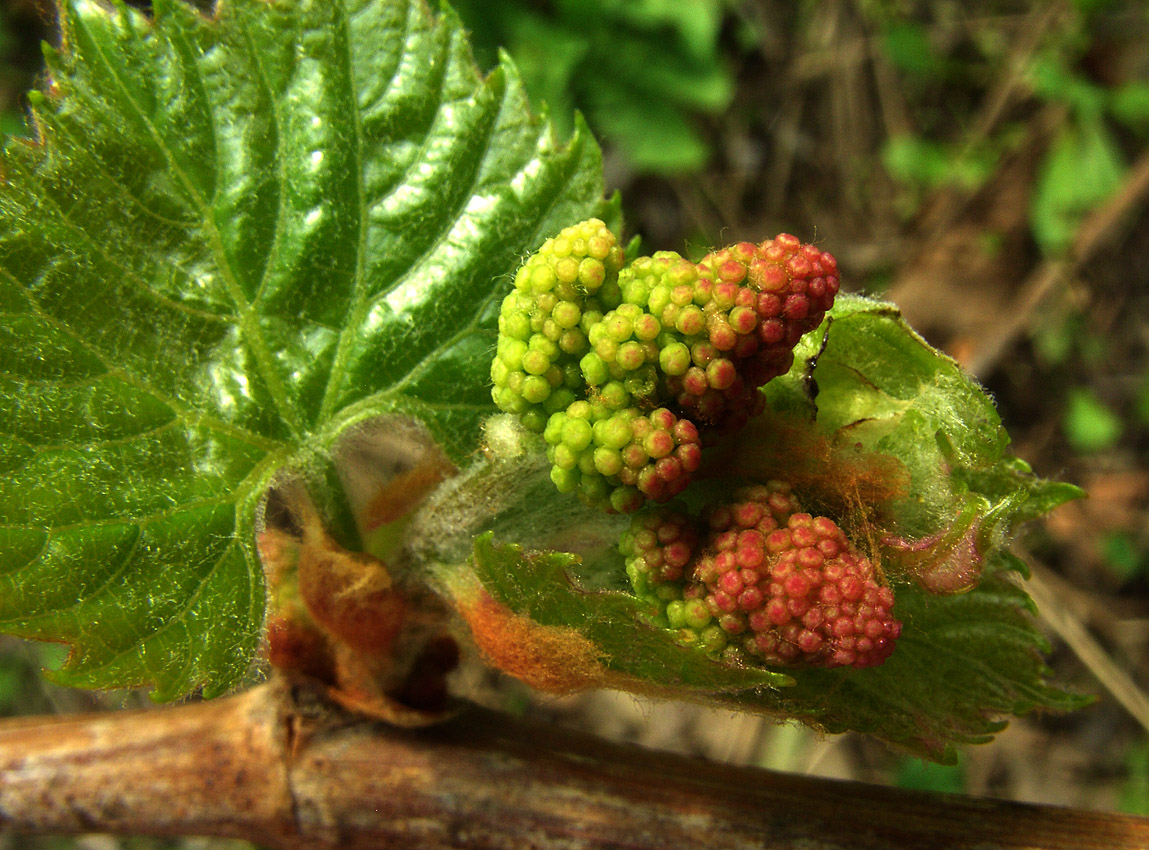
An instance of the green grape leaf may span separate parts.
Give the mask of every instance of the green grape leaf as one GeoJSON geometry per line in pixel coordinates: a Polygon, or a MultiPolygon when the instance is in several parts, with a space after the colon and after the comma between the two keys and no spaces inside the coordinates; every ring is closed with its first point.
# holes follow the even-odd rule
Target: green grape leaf
{"type": "MultiPolygon", "coordinates": [[[[817,434],[865,452],[896,460],[909,477],[907,490],[883,505],[891,524],[904,537],[923,537],[940,529],[973,499],[987,502],[979,512],[992,518],[994,531],[1004,533],[1023,520],[1030,519],[1082,493],[1076,488],[1035,478],[1026,464],[1009,452],[1009,439],[990,397],[954,361],[931,347],[906,324],[895,306],[849,295],[840,297],[824,327],[805,336],[796,347],[794,369],[764,387],[769,409],[811,419],[817,434]],[[805,375],[812,358],[817,367],[811,374],[819,391],[812,402],[805,375]]],[[[741,443],[770,444],[769,418],[764,426],[750,428],[740,438],[741,443]]]]}
{"type": "MultiPolygon", "coordinates": [[[[829,731],[860,730],[926,757],[952,762],[955,744],[987,741],[1009,717],[1037,709],[1070,710],[1089,700],[1049,684],[1041,655],[1048,648],[1033,620],[1033,605],[1020,581],[1026,567],[1005,548],[1017,526],[1082,493],[1073,486],[1042,481],[1009,452],[1009,440],[989,397],[954,361],[933,349],[906,325],[893,305],[843,294],[822,327],[800,340],[793,369],[764,387],[769,412],[714,449],[700,479],[685,496],[688,504],[723,496],[742,479],[789,479],[802,504],[843,524],[884,570],[896,593],[895,616],[904,624],[895,652],[876,668],[790,668],[767,671],[789,677],[762,682],[760,668],[733,665],[697,652],[698,672],[691,672],[692,698],[803,721],[829,731]]],[[[498,489],[513,493],[488,519],[498,545],[480,540],[467,565],[458,555],[458,544],[446,544],[437,556],[456,577],[444,581],[458,598],[459,574],[471,575],[500,604],[533,622],[574,630],[592,643],[603,666],[632,675],[640,684],[609,682],[612,687],[659,691],[682,684],[685,666],[666,645],[652,650],[652,622],[627,590],[624,562],[615,547],[626,519],[591,522],[571,498],[539,492],[547,463],[523,460],[543,451],[527,437],[518,442],[487,439],[493,467],[518,464],[522,477],[515,488],[500,480],[498,489]],[[557,504],[567,498],[566,521],[585,530],[581,537],[564,528],[557,504]],[[654,665],[635,660],[639,652],[658,652],[654,665]]],[[[493,483],[474,473],[456,486],[478,500],[493,483]]],[[[459,515],[442,504],[440,524],[459,515]]],[[[673,644],[674,634],[665,629],[662,643],[673,644]]]]}
{"type": "Polygon", "coordinates": [[[486,385],[499,296],[495,282],[553,231],[594,214],[617,221],[617,205],[604,204],[599,150],[581,126],[567,144],[530,113],[521,82],[508,61],[480,80],[458,21],[449,11],[434,19],[421,0],[233,0],[206,17],[179,0],[155,0],[153,19],[121,3],[69,0],[60,9],[62,47],[48,54],[48,86],[32,96],[36,139],[7,139],[0,162],[0,485],[0,631],[73,645],[68,661],[54,678],[79,686],[152,685],[156,699],[171,699],[197,688],[216,695],[241,680],[259,643],[266,604],[265,579],[254,549],[254,523],[261,496],[278,470],[319,470],[341,432],[371,417],[397,412],[418,418],[457,463],[474,451],[481,419],[493,411],[486,385]]]}
{"type": "MultiPolygon", "coordinates": [[[[997,553],[976,591],[954,596],[936,596],[911,585],[899,585],[895,612],[905,625],[895,653],[881,667],[859,670],[851,668],[775,670],[727,666],[675,642],[672,632],[646,623],[639,601],[623,591],[588,591],[578,586],[579,558],[565,553],[525,553],[515,545],[493,545],[487,535],[476,541],[471,573],[458,569],[446,573],[446,586],[465,612],[467,594],[474,592],[463,576],[470,575],[500,604],[540,625],[571,628],[594,645],[601,670],[598,678],[584,676],[581,687],[608,687],[661,696],[672,695],[743,711],[799,720],[827,732],[861,731],[921,756],[950,764],[956,760],[955,744],[985,743],[1006,725],[1005,718],[1041,709],[1067,711],[1085,706],[1091,700],[1048,685],[1037,652],[1049,649],[1031,621],[1032,602],[1009,574],[1025,567],[1006,553],[997,553]]],[[[469,624],[482,645],[485,621],[469,624]]]]}

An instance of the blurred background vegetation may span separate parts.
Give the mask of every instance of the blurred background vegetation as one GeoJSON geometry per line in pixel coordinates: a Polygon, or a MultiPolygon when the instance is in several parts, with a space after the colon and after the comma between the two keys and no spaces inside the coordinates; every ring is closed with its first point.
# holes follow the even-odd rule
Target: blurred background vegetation
{"type": "MultiPolygon", "coordinates": [[[[1040,473],[1084,486],[1091,498],[1062,508],[1020,543],[1034,564],[1033,588],[1052,647],[1050,662],[1058,679],[1099,696],[1093,707],[1074,715],[1016,721],[993,745],[968,749],[956,767],[925,766],[859,736],[823,737],[802,728],[607,694],[539,702],[515,685],[484,673],[469,684],[507,707],[544,713],[619,738],[778,769],[1149,815],[1149,248],[1149,6],[1141,0],[458,0],[454,5],[474,37],[479,65],[490,68],[502,48],[516,60],[536,105],[569,131],[579,110],[604,143],[609,188],[622,190],[628,228],[644,238],[644,250],[704,251],[707,247],[789,231],[836,254],[847,287],[894,300],[923,335],[963,363],[995,396],[1018,453],[1040,473]]],[[[52,15],[42,0],[0,0],[0,133],[27,135],[24,94],[40,74],[39,39],[52,39],[52,15]]],[[[60,660],[52,650],[5,640],[0,643],[0,715],[143,703],[138,694],[93,695],[54,689],[37,671],[60,660]]],[[[36,846],[0,835],[0,848],[36,846]]]]}

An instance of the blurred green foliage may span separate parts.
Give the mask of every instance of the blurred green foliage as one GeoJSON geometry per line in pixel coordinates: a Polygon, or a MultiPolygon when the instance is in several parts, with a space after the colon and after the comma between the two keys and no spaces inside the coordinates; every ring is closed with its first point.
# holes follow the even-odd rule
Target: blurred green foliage
{"type": "Polygon", "coordinates": [[[996,144],[980,144],[968,150],[962,150],[962,144],[935,140],[915,135],[901,135],[889,139],[882,150],[882,163],[888,173],[908,191],[902,201],[904,214],[913,214],[925,192],[944,186],[950,186],[971,191],[977,189],[992,175],[1000,159],[1001,146],[996,144]]]}
{"type": "Polygon", "coordinates": [[[1135,399],[1135,413],[1139,424],[1145,428],[1149,429],[1149,373],[1146,373],[1143,377],[1135,399]]]}
{"type": "Polygon", "coordinates": [[[898,70],[910,75],[924,78],[936,76],[945,72],[946,60],[935,51],[930,41],[926,28],[918,22],[902,19],[892,19],[884,22],[884,30],[881,35],[883,48],[889,59],[898,70]]]}
{"type": "Polygon", "coordinates": [[[44,681],[42,674],[43,668],[62,665],[67,649],[57,644],[29,642],[5,638],[0,641],[0,717],[12,716],[53,711],[53,705],[47,695],[54,687],[44,681]]]}
{"type": "Polygon", "coordinates": [[[1033,340],[1034,350],[1043,366],[1049,368],[1065,366],[1073,361],[1095,371],[1104,366],[1110,354],[1108,341],[1091,327],[1085,315],[1078,309],[1071,309],[1063,313],[1056,313],[1043,318],[1035,329],[1033,340]]]}
{"type": "Polygon", "coordinates": [[[8,716],[12,714],[24,695],[23,676],[23,666],[14,659],[0,654],[0,716],[8,716]]]}
{"type": "MultiPolygon", "coordinates": [[[[913,213],[925,192],[946,185],[973,192],[993,174],[1002,157],[1020,138],[1018,125],[1005,121],[984,138],[974,131],[983,101],[995,83],[1017,72],[1010,43],[1001,37],[995,17],[983,9],[959,22],[968,30],[968,38],[954,38],[955,21],[939,13],[937,21],[906,14],[905,4],[889,0],[865,5],[885,57],[898,74],[916,129],[913,134],[889,138],[881,156],[886,171],[907,191],[907,213],[913,213]]],[[[1118,16],[1128,12],[1120,2],[1075,2],[1076,13],[1059,17],[1020,72],[1035,102],[1059,105],[1066,113],[1041,161],[1028,204],[1033,238],[1044,254],[1057,255],[1067,251],[1084,216],[1113,195],[1125,177],[1129,163],[1118,131],[1149,139],[1149,81],[1136,76],[1108,85],[1092,79],[1085,69],[1087,56],[1118,16]]]]}
{"type": "Polygon", "coordinates": [[[487,68],[494,66],[499,48],[505,48],[517,63],[536,108],[546,108],[562,134],[571,132],[573,111],[581,110],[597,134],[620,150],[634,170],[666,174],[695,172],[706,163],[711,149],[695,123],[697,115],[719,113],[731,103],[735,83],[720,40],[728,0],[456,0],[453,4],[470,32],[480,65],[487,68]]]}
{"type": "Polygon", "coordinates": [[[1124,532],[1111,532],[1102,539],[1102,554],[1106,565],[1118,580],[1124,583],[1132,580],[1141,575],[1149,574],[1149,553],[1132,534],[1124,532]]]}
{"type": "Polygon", "coordinates": [[[1077,388],[1070,391],[1063,419],[1063,428],[1066,438],[1074,450],[1082,454],[1097,452],[1112,448],[1122,436],[1124,428],[1121,418],[1089,388],[1077,388]]]}
{"type": "MultiPolygon", "coordinates": [[[[1134,91],[1126,87],[1106,90],[1071,68],[1065,51],[1050,51],[1035,61],[1030,73],[1031,84],[1037,97],[1065,106],[1068,113],[1040,166],[1030,206],[1031,223],[1035,240],[1046,254],[1058,254],[1067,251],[1082,220],[1090,211],[1108,199],[1121,185],[1128,169],[1128,164],[1107,119],[1117,93],[1134,91]]],[[[1125,114],[1131,122],[1138,123],[1135,97],[1128,101],[1125,114]]],[[[1139,120],[1149,118],[1146,112],[1139,120]]]]}
{"type": "MultiPolygon", "coordinates": [[[[12,49],[13,41],[5,15],[0,10],[0,79],[8,79],[14,73],[8,58],[12,49]]],[[[13,117],[11,105],[0,98],[0,138],[13,132],[11,126],[13,117]]]]}
{"type": "MultiPolygon", "coordinates": [[[[1149,28],[1149,6],[1129,0],[1078,0],[1055,8],[1004,2],[972,4],[967,8],[906,0],[871,0],[861,5],[881,56],[894,72],[912,132],[887,138],[882,149],[882,166],[899,186],[899,210],[907,219],[917,215],[929,193],[951,189],[970,197],[997,174],[1006,156],[1026,145],[1040,152],[1024,201],[1035,252],[1054,261],[1069,255],[1085,218],[1112,199],[1129,178],[1131,164],[1149,144],[1149,63],[1142,45],[1149,28]],[[1020,43],[1039,27],[1045,27],[1026,44],[1020,43]],[[1006,101],[993,101],[1002,91],[1010,93],[1006,101]]],[[[1128,334],[1117,334],[1093,308],[1112,300],[1131,309],[1134,292],[1091,293],[1106,272],[1089,266],[1039,320],[1031,339],[1039,368],[1068,376],[1055,383],[1053,405],[1060,405],[1060,430],[1070,451],[1083,457],[1143,443],[1149,432],[1149,371],[1126,350],[1128,334]],[[1090,388],[1100,374],[1114,378],[1103,393],[1090,388]]],[[[1143,575],[1149,566],[1145,535],[1125,530],[1100,540],[1105,567],[1122,583],[1143,575]]]]}
{"type": "Polygon", "coordinates": [[[22,135],[26,133],[27,125],[22,111],[15,100],[15,95],[21,88],[18,82],[29,77],[27,72],[19,68],[15,58],[19,44],[11,29],[6,8],[0,3],[0,141],[8,135],[22,135]],[[18,85],[12,86],[13,81],[18,85]]]}
{"type": "Polygon", "coordinates": [[[964,759],[959,756],[958,762],[949,766],[908,756],[899,759],[895,775],[895,782],[898,787],[911,790],[921,790],[939,793],[965,793],[967,789],[964,759]]]}
{"type": "Polygon", "coordinates": [[[1019,138],[1014,127],[992,138],[976,138],[965,132],[953,133],[955,118],[964,123],[968,119],[966,99],[951,96],[958,89],[980,88],[991,75],[987,72],[999,59],[1001,47],[991,40],[976,43],[980,49],[973,55],[957,56],[951,43],[939,46],[934,24],[907,12],[906,4],[885,0],[864,5],[881,53],[896,73],[914,124],[914,132],[890,136],[881,153],[882,167],[901,185],[900,211],[907,217],[914,214],[928,191],[947,186],[969,191],[977,190],[994,172],[1004,152],[1019,138]]]}
{"type": "Polygon", "coordinates": [[[1131,815],[1149,816],[1149,741],[1129,750],[1126,761],[1127,778],[1121,792],[1118,806],[1121,811],[1131,815]]]}

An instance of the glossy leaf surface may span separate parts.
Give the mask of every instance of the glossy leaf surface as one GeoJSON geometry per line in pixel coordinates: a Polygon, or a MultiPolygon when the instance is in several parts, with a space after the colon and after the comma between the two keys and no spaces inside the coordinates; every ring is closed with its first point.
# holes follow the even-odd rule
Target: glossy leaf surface
{"type": "Polygon", "coordinates": [[[73,0],[60,8],[63,42],[49,57],[49,84],[33,99],[38,141],[9,140],[0,160],[0,470],[0,631],[74,645],[58,680],[80,686],[153,685],[160,700],[201,687],[211,695],[236,684],[258,645],[267,596],[252,537],[258,501],[276,470],[317,468],[341,431],[366,417],[401,411],[419,418],[457,461],[474,449],[480,419],[491,410],[486,376],[498,299],[494,282],[546,236],[574,220],[612,213],[602,202],[600,152],[582,130],[565,146],[529,112],[519,79],[508,64],[480,81],[458,22],[448,13],[436,21],[419,0],[234,0],[206,18],[178,0],[156,0],[154,20],[124,6],[73,0]]]}

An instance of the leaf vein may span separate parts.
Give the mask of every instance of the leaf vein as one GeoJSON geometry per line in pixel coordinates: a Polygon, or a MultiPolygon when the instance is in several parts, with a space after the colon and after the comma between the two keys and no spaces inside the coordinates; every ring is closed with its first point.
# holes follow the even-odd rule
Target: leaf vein
{"type": "MultiPolygon", "coordinates": [[[[324,421],[331,416],[351,353],[351,347],[367,312],[376,301],[368,296],[365,274],[365,259],[368,237],[368,210],[363,163],[364,138],[361,113],[356,97],[356,107],[352,110],[356,148],[355,153],[358,170],[357,181],[359,228],[355,292],[348,310],[347,320],[339,332],[339,338],[320,406],[319,420],[324,421]]],[[[414,157],[400,185],[406,185],[406,177],[417,162],[422,162],[430,140],[430,133],[422,141],[418,156],[414,157]]],[[[345,72],[350,80],[355,80],[349,47],[342,59],[347,61],[345,72]]],[[[437,78],[437,95],[441,94],[446,76],[445,72],[437,78]]],[[[393,84],[402,65],[402,56],[391,76],[393,84]]],[[[342,19],[346,26],[346,6],[341,1],[342,19]]],[[[404,53],[406,49],[406,36],[410,33],[409,25],[404,38],[404,53]]],[[[401,277],[392,285],[392,289],[402,281],[401,277]]],[[[411,21],[409,6],[406,24],[411,21]]],[[[350,32],[346,33],[350,45],[350,32]]],[[[439,112],[443,108],[440,100],[439,112]]]]}
{"type": "MultiPolygon", "coordinates": [[[[271,275],[275,265],[274,259],[280,247],[283,237],[286,223],[285,208],[285,195],[287,187],[285,157],[279,155],[275,157],[276,169],[276,222],[275,231],[268,249],[264,267],[252,303],[260,303],[269,284],[271,275]]],[[[262,57],[247,26],[241,24],[239,28],[257,75],[258,84],[262,89],[273,114],[276,137],[275,144],[278,152],[283,136],[283,118],[280,105],[272,89],[262,57]]]]}
{"type": "MultiPolygon", "coordinates": [[[[199,425],[232,437],[267,451],[272,451],[281,447],[281,443],[184,405],[175,398],[158,390],[149,382],[138,376],[119,367],[110,367],[102,356],[88,346],[88,342],[67,325],[43,310],[33,302],[34,309],[32,314],[44,321],[99,358],[107,371],[101,375],[116,378],[133,387],[150,395],[173,410],[189,425],[199,425]]],[[[5,276],[17,285],[22,285],[5,269],[0,267],[0,274],[5,276]]],[[[34,382],[22,380],[17,374],[14,379],[19,382],[29,384],[34,382]]]]}
{"type": "Polygon", "coordinates": [[[129,646],[117,653],[105,662],[94,667],[87,667],[85,673],[90,676],[112,667],[119,661],[136,652],[147,643],[158,638],[178,624],[184,627],[187,634],[183,618],[200,598],[206,586],[229,554],[236,548],[237,544],[234,540],[225,547],[198,585],[194,593],[190,594],[187,602],[179,611],[168,618],[157,628],[142,636],[129,646]]]}
{"type": "MultiPolygon", "coordinates": [[[[143,536],[137,526],[135,538],[130,546],[123,554],[118,565],[111,571],[101,583],[94,587],[70,604],[43,610],[37,614],[21,618],[21,622],[27,626],[51,617],[56,617],[79,609],[108,590],[114,581],[124,574],[139,547],[140,542],[143,536]]],[[[33,561],[10,575],[17,575],[38,565],[37,561],[33,561]]],[[[136,523],[122,523],[118,525],[136,525],[136,523]]],[[[46,548],[50,540],[45,543],[46,548]]]]}
{"type": "Polygon", "coordinates": [[[78,153],[94,170],[108,181],[117,191],[117,196],[139,210],[148,217],[161,224],[175,228],[191,228],[194,224],[193,220],[181,221],[163,216],[148,206],[123,183],[92,151],[90,144],[77,138],[71,127],[67,123],[56,120],[54,114],[42,118],[72,143],[72,151],[78,153]]]}

